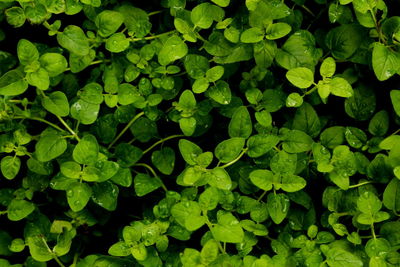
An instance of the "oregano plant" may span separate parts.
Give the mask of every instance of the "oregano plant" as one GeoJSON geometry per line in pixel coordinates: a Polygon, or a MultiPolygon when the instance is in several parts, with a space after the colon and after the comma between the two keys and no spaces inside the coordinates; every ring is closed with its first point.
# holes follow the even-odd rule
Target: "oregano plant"
{"type": "Polygon", "coordinates": [[[163,267],[302,267],[400,267],[400,5],[397,1],[383,0],[153,0],[143,1],[86,0],[0,0],[0,267],[67,267],[163,267]]]}

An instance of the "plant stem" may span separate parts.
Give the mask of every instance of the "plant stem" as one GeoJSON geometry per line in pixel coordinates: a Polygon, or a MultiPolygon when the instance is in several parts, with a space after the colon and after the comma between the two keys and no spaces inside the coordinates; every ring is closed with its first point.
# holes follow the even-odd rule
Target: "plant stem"
{"type": "Polygon", "coordinates": [[[267,193],[267,191],[264,191],[257,200],[257,202],[260,202],[262,199],[267,193]]]}
{"type": "Polygon", "coordinates": [[[349,186],[349,188],[354,188],[362,186],[367,184],[371,184],[373,182],[369,181],[365,181],[367,182],[364,182],[354,185],[349,186]]]}
{"type": "Polygon", "coordinates": [[[58,119],[65,127],[75,138],[77,141],[81,141],[80,140],[79,136],[75,133],[75,131],[70,128],[70,127],[60,116],[56,115],[56,116],[58,119]]]}
{"type": "Polygon", "coordinates": [[[305,92],[303,96],[308,95],[312,93],[316,90],[317,90],[317,88],[319,87],[315,86],[313,88],[306,92],[305,92]]]}
{"type": "Polygon", "coordinates": [[[17,119],[26,119],[39,121],[45,123],[54,128],[62,132],[66,132],[66,131],[55,124],[52,123],[44,119],[37,117],[28,117],[20,116],[16,116],[12,118],[17,119]]]}
{"type": "Polygon", "coordinates": [[[144,112],[139,112],[141,113],[136,114],[132,119],[124,128],[118,135],[110,144],[108,147],[109,150],[122,136],[130,127],[137,119],[144,115],[144,112]]]}
{"type": "Polygon", "coordinates": [[[151,40],[156,39],[165,35],[168,35],[176,32],[176,30],[172,30],[172,31],[167,32],[152,36],[145,37],[141,38],[131,38],[131,41],[136,42],[136,41],[151,40]]]}
{"type": "MultiPolygon", "coordinates": [[[[202,213],[206,220],[205,222],[211,233],[212,235],[212,231],[211,231],[213,227],[211,221],[210,223],[209,219],[207,215],[207,212],[203,211],[202,212],[202,213]]],[[[219,241],[217,241],[219,249],[221,253],[226,254],[226,252],[219,241]]]]}
{"type": "Polygon", "coordinates": [[[42,235],[41,239],[45,245],[49,253],[52,254],[53,259],[57,262],[60,267],[65,267],[65,266],[59,259],[56,254],[56,253],[51,250],[43,236],[42,235]]]}
{"type": "Polygon", "coordinates": [[[219,167],[221,168],[225,168],[230,166],[237,162],[248,150],[248,148],[244,148],[240,154],[239,153],[238,157],[231,161],[219,167]]]}
{"type": "Polygon", "coordinates": [[[151,16],[162,13],[164,11],[160,10],[159,11],[155,11],[148,13],[148,16],[151,16]]]}
{"type": "Polygon", "coordinates": [[[154,177],[154,178],[158,179],[161,184],[161,186],[166,193],[168,190],[164,183],[163,182],[158,176],[152,167],[147,164],[143,163],[138,163],[133,166],[139,166],[143,167],[147,169],[151,172],[154,177]]]}
{"type": "MultiPolygon", "coordinates": [[[[102,60],[97,60],[90,63],[89,66],[95,65],[98,64],[110,62],[110,60],[106,59],[102,60]]],[[[72,69],[70,68],[66,68],[65,71],[69,71],[72,69]]]]}
{"type": "Polygon", "coordinates": [[[376,240],[377,236],[376,238],[375,228],[374,230],[374,225],[372,222],[371,227],[371,232],[374,239],[376,240]]]}
{"type": "Polygon", "coordinates": [[[148,148],[147,149],[143,151],[143,155],[147,153],[153,149],[153,148],[162,143],[171,139],[182,137],[184,137],[184,135],[172,135],[170,136],[169,136],[156,142],[148,148]]]}

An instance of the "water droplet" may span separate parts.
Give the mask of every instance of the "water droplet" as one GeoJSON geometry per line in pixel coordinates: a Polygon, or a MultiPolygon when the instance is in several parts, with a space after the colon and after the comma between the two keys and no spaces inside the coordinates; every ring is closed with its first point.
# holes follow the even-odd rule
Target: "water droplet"
{"type": "Polygon", "coordinates": [[[73,197],[74,193],[72,190],[68,190],[67,193],[67,197],[73,197]]]}

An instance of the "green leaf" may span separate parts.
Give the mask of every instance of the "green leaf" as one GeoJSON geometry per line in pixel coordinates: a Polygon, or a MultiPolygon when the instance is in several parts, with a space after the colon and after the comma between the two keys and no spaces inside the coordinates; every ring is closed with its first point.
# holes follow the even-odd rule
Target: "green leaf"
{"type": "Polygon", "coordinates": [[[232,182],[230,177],[228,173],[225,169],[216,167],[218,168],[215,168],[210,171],[212,172],[206,173],[206,174],[208,178],[208,184],[209,184],[214,187],[224,190],[230,190],[232,187],[232,182]]]}
{"type": "Polygon", "coordinates": [[[212,86],[207,90],[206,95],[218,103],[223,105],[227,105],[230,103],[232,96],[229,84],[224,81],[217,81],[215,85],[216,86],[212,86]]]}
{"type": "Polygon", "coordinates": [[[188,48],[184,41],[178,36],[177,35],[173,35],[166,40],[161,49],[158,55],[158,60],[161,65],[167,65],[177,60],[182,58],[187,55],[188,51],[188,48]]]}
{"type": "Polygon", "coordinates": [[[341,26],[340,26],[333,29],[328,33],[326,37],[325,42],[327,46],[331,51],[332,55],[337,59],[346,59],[352,56],[357,50],[366,36],[365,31],[362,26],[355,24],[346,24],[341,26]]]}
{"type": "Polygon", "coordinates": [[[97,162],[99,150],[99,147],[97,142],[96,137],[90,134],[88,134],[83,137],[75,147],[72,154],[74,160],[79,163],[81,164],[88,165],[93,165],[97,162]]]}
{"type": "Polygon", "coordinates": [[[31,85],[35,86],[39,89],[42,90],[46,90],[48,89],[50,84],[50,79],[49,74],[44,68],[40,68],[36,71],[27,73],[26,78],[27,82],[31,85]]]}
{"type": "Polygon", "coordinates": [[[36,144],[35,149],[35,153],[38,160],[42,162],[46,162],[56,158],[63,154],[67,148],[67,143],[66,139],[56,134],[50,133],[52,134],[47,134],[41,137],[39,140],[36,144]]]}
{"type": "Polygon", "coordinates": [[[294,192],[298,191],[302,189],[307,185],[306,180],[299,176],[289,174],[287,175],[283,175],[281,181],[281,189],[287,192],[294,192]]]}
{"type": "Polygon", "coordinates": [[[277,145],[280,139],[278,136],[267,134],[259,134],[250,137],[247,142],[248,151],[247,152],[248,156],[252,157],[254,158],[259,157],[265,154],[269,151],[275,146],[277,145]]]}
{"type": "Polygon", "coordinates": [[[27,65],[39,59],[39,53],[35,45],[28,40],[24,39],[20,39],[17,45],[17,52],[18,58],[21,64],[23,65],[27,65]]]}
{"type": "Polygon", "coordinates": [[[203,152],[201,148],[199,146],[192,142],[185,139],[180,139],[179,142],[179,149],[182,156],[185,161],[190,165],[196,165],[198,156],[203,152]]]}
{"type": "Polygon", "coordinates": [[[103,97],[102,92],[103,94],[103,88],[100,84],[96,83],[88,83],[82,88],[80,93],[79,95],[81,99],[89,103],[96,104],[101,104],[103,101],[103,97]]]}
{"type": "Polygon", "coordinates": [[[303,103],[303,96],[302,96],[298,93],[290,93],[286,100],[286,106],[289,107],[300,107],[303,103]]]}
{"type": "Polygon", "coordinates": [[[76,73],[80,72],[88,67],[92,63],[96,56],[96,54],[95,50],[91,49],[90,50],[88,55],[82,56],[71,53],[69,57],[69,62],[70,68],[72,73],[76,73]]]}
{"type": "Polygon", "coordinates": [[[98,29],[98,34],[103,37],[107,37],[116,32],[120,26],[121,26],[124,21],[124,16],[120,13],[115,11],[109,10],[104,10],[96,16],[95,23],[98,29]]]}
{"type": "Polygon", "coordinates": [[[400,68],[399,66],[400,62],[400,54],[392,50],[384,45],[380,43],[375,43],[372,52],[372,66],[374,70],[375,74],[379,81],[384,81],[388,79],[398,72],[400,68]]]}
{"type": "Polygon", "coordinates": [[[81,99],[73,103],[70,110],[71,114],[72,117],[77,120],[81,123],[85,125],[87,125],[91,124],[95,122],[99,113],[100,105],[87,102],[81,99]]]}
{"type": "Polygon", "coordinates": [[[383,203],[386,208],[395,212],[396,212],[400,211],[400,183],[399,179],[395,178],[393,178],[386,187],[384,192],[383,195],[383,203]]]}
{"type": "Polygon", "coordinates": [[[117,186],[112,183],[108,181],[100,183],[96,183],[92,188],[93,193],[91,197],[92,197],[93,202],[100,206],[109,211],[114,211],[117,207],[117,202],[119,191],[119,190],[118,186],[117,186]]]}
{"type": "Polygon", "coordinates": [[[124,51],[129,48],[130,42],[128,38],[127,39],[124,33],[119,32],[111,35],[106,41],[106,42],[105,46],[108,51],[115,53],[119,53],[124,51]]]}
{"type": "Polygon", "coordinates": [[[269,213],[272,220],[275,224],[280,224],[286,217],[288,213],[290,205],[290,201],[288,197],[284,194],[280,193],[279,194],[269,193],[267,199],[267,208],[269,213]]]}
{"type": "Polygon", "coordinates": [[[309,69],[304,67],[297,67],[299,68],[294,68],[289,70],[286,74],[286,78],[294,85],[299,88],[300,88],[304,89],[309,87],[313,84],[314,80],[314,76],[313,72],[309,69]]]}
{"type": "Polygon", "coordinates": [[[216,21],[220,21],[223,19],[224,15],[224,10],[221,8],[214,5],[212,5],[208,3],[204,3],[197,5],[191,12],[191,20],[195,26],[203,29],[207,29],[210,28],[214,20],[216,21]]]}
{"type": "Polygon", "coordinates": [[[353,90],[350,84],[344,79],[339,77],[335,77],[330,81],[329,86],[330,84],[330,90],[332,94],[341,97],[345,97],[347,98],[353,96],[353,90]]]}
{"type": "Polygon", "coordinates": [[[64,72],[67,68],[68,64],[66,58],[62,55],[58,53],[45,53],[40,57],[39,62],[40,60],[40,65],[48,72],[49,76],[50,77],[54,77],[64,72]]]}
{"type": "Polygon", "coordinates": [[[246,107],[242,106],[236,109],[229,124],[228,129],[229,136],[232,138],[234,137],[249,138],[252,132],[252,124],[249,112],[246,107]]]}
{"type": "MultiPolygon", "coordinates": [[[[210,240],[206,242],[201,250],[201,258],[203,263],[208,264],[209,264],[216,260],[218,256],[219,252],[218,242],[212,239],[210,239],[210,240]]],[[[228,4],[229,2],[229,0],[228,0],[228,4]]]]}
{"type": "Polygon", "coordinates": [[[370,192],[367,191],[360,195],[357,201],[357,206],[359,210],[363,213],[372,215],[376,213],[381,209],[382,205],[381,201],[379,199],[374,193],[370,192]]]}
{"type": "Polygon", "coordinates": [[[108,254],[113,255],[111,256],[124,257],[129,256],[131,253],[130,247],[123,241],[119,241],[111,246],[108,250],[108,254]]]}
{"type": "Polygon", "coordinates": [[[191,117],[189,118],[181,118],[179,121],[179,126],[181,129],[184,135],[189,136],[193,135],[194,131],[196,130],[196,126],[197,122],[195,118],[191,117]]]}
{"type": "Polygon", "coordinates": [[[305,67],[313,70],[319,59],[322,55],[322,50],[315,47],[315,39],[313,35],[309,32],[305,30],[299,30],[294,33],[287,39],[282,48],[278,50],[275,59],[278,64],[279,65],[288,70],[299,67],[305,67]]]}
{"type": "Polygon", "coordinates": [[[5,10],[5,15],[8,23],[13,26],[16,27],[20,27],[25,23],[26,19],[26,17],[24,11],[21,7],[14,6],[5,10]]]}
{"type": "Polygon", "coordinates": [[[127,143],[119,143],[116,148],[115,151],[115,155],[118,159],[118,164],[123,167],[130,167],[136,163],[142,156],[143,155],[143,151],[139,148],[135,146],[131,145],[127,143]]]}
{"type": "Polygon", "coordinates": [[[385,110],[381,110],[374,115],[370,121],[368,126],[368,130],[372,135],[379,136],[383,136],[386,134],[389,129],[389,115],[387,111],[385,110]]]}
{"type": "Polygon", "coordinates": [[[116,10],[122,14],[123,14],[124,18],[124,23],[128,30],[129,35],[138,37],[140,38],[146,36],[150,31],[152,26],[149,20],[149,17],[147,13],[143,10],[139,8],[137,8],[129,4],[125,4],[120,5],[116,10]]]}
{"type": "Polygon", "coordinates": [[[160,182],[157,178],[148,176],[147,174],[142,174],[140,173],[135,176],[134,181],[134,185],[135,191],[137,196],[141,197],[150,193],[161,187],[161,183],[160,182]]]}
{"type": "MultiPolygon", "coordinates": [[[[206,57],[200,55],[194,54],[188,54],[184,59],[184,66],[189,76],[194,79],[199,79],[204,77],[206,73],[209,69],[209,63],[206,57]]],[[[214,74],[215,70],[211,72],[214,74]]],[[[218,67],[216,70],[218,71],[218,67]]]]}
{"type": "Polygon", "coordinates": [[[320,72],[321,76],[325,78],[327,77],[331,77],[335,74],[336,70],[336,64],[335,60],[331,57],[327,57],[322,63],[320,67],[320,72]]]}
{"type": "Polygon", "coordinates": [[[353,267],[360,267],[364,266],[364,265],[360,258],[357,256],[343,249],[338,247],[339,248],[334,247],[336,248],[329,249],[327,253],[326,252],[327,260],[326,258],[327,264],[331,267],[340,267],[344,266],[353,267]]]}
{"type": "Polygon", "coordinates": [[[265,68],[265,69],[271,66],[277,52],[277,46],[276,42],[268,40],[264,40],[262,41],[254,44],[253,54],[255,61],[258,67],[265,68]]]}
{"type": "Polygon", "coordinates": [[[312,137],[317,137],[320,132],[321,128],[321,124],[318,115],[314,109],[313,106],[306,102],[304,102],[296,111],[293,121],[292,127],[294,130],[298,130],[302,131],[306,133],[312,137]]]}
{"type": "Polygon", "coordinates": [[[272,171],[277,174],[294,174],[296,170],[297,166],[297,154],[290,154],[282,150],[281,150],[272,157],[269,164],[272,171]]]}
{"type": "Polygon", "coordinates": [[[155,167],[162,173],[166,175],[170,175],[173,172],[175,164],[175,153],[173,149],[169,147],[165,147],[160,150],[155,151],[152,153],[151,160],[155,167]]]}
{"type": "Polygon", "coordinates": [[[82,210],[87,204],[89,200],[92,195],[92,190],[88,184],[79,182],[74,182],[68,186],[68,189],[66,190],[67,200],[70,207],[72,211],[77,212],[82,210]]]}
{"type": "Polygon", "coordinates": [[[48,111],[58,116],[63,117],[68,116],[69,114],[69,105],[68,100],[66,96],[63,92],[57,91],[56,91],[51,93],[51,94],[47,96],[42,98],[42,106],[48,111]]]}
{"type": "Polygon", "coordinates": [[[119,185],[125,187],[130,187],[132,183],[132,175],[129,168],[119,168],[116,174],[110,178],[110,180],[119,185]]]}
{"type": "Polygon", "coordinates": [[[221,78],[223,76],[224,72],[224,67],[220,66],[216,66],[211,68],[206,71],[206,79],[210,82],[215,82],[221,78]]]}
{"type": "Polygon", "coordinates": [[[15,178],[19,172],[20,171],[21,163],[21,159],[15,156],[14,157],[10,156],[6,156],[1,159],[1,172],[5,178],[10,180],[15,178]]]}
{"type": "Polygon", "coordinates": [[[212,229],[211,227],[211,232],[214,238],[218,241],[230,243],[242,243],[244,236],[244,232],[238,220],[229,212],[219,211],[217,214],[218,225],[217,223],[212,229]]]}
{"type": "Polygon", "coordinates": [[[222,7],[226,7],[229,6],[230,2],[230,0],[210,0],[213,2],[218,5],[222,7]]]}
{"type": "Polygon", "coordinates": [[[245,143],[245,139],[236,137],[237,138],[231,138],[223,141],[216,146],[214,154],[215,154],[216,158],[222,163],[227,163],[233,160],[239,155],[243,148],[245,143]]]}
{"type": "Polygon", "coordinates": [[[272,189],[274,182],[274,175],[271,171],[267,170],[254,170],[256,171],[252,171],[249,176],[252,183],[258,187],[259,188],[265,191],[268,191],[272,189]]]}
{"type": "Polygon", "coordinates": [[[240,41],[244,43],[256,43],[262,41],[264,38],[265,33],[264,32],[261,28],[254,27],[246,30],[242,32],[240,37],[240,41]]]}
{"type": "Polygon", "coordinates": [[[400,117],[400,90],[391,90],[390,92],[390,96],[391,100],[394,110],[398,117],[399,115],[400,117]]]}
{"type": "Polygon", "coordinates": [[[305,152],[311,150],[311,146],[313,142],[312,138],[310,136],[303,132],[298,130],[290,130],[285,136],[284,141],[282,146],[285,151],[289,153],[298,153],[305,152]]]}
{"type": "Polygon", "coordinates": [[[85,34],[81,28],[77,26],[73,25],[67,25],[69,26],[65,27],[64,31],[57,34],[57,40],[59,44],[70,52],[81,56],[84,56],[88,54],[90,49],[89,46],[89,42],[85,34]]]}
{"type": "Polygon", "coordinates": [[[182,201],[172,206],[171,210],[171,214],[176,221],[178,223],[182,226],[185,227],[186,223],[186,219],[187,220],[192,216],[199,216],[201,212],[200,208],[198,203],[193,201],[182,201]]]}
{"type": "Polygon", "coordinates": [[[60,169],[61,173],[65,176],[69,178],[77,179],[80,177],[81,173],[82,170],[80,165],[78,163],[71,161],[66,161],[61,164],[60,169]]]}
{"type": "Polygon", "coordinates": [[[12,221],[19,221],[23,219],[33,212],[35,209],[35,205],[32,203],[25,200],[19,199],[13,199],[10,203],[7,208],[7,218],[12,221]]]}
{"type": "Polygon", "coordinates": [[[19,95],[23,93],[27,90],[28,86],[28,84],[23,75],[20,71],[16,70],[10,70],[0,77],[0,95],[9,96],[14,96],[19,95]]]}
{"type": "Polygon", "coordinates": [[[283,22],[280,22],[269,25],[267,28],[265,38],[269,40],[273,40],[281,38],[289,34],[292,29],[292,27],[288,24],[283,22]]]}
{"type": "Polygon", "coordinates": [[[351,147],[357,148],[361,148],[367,141],[367,135],[361,130],[357,128],[353,127],[346,127],[345,133],[345,137],[348,143],[351,147]]]}

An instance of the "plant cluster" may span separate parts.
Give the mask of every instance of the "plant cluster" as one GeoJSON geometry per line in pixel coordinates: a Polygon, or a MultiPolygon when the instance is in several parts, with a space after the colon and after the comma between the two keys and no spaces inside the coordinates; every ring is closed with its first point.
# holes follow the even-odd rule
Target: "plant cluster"
{"type": "Polygon", "coordinates": [[[0,0],[0,153],[1,163],[0,196],[0,267],[29,267],[60,266],[83,267],[163,266],[180,267],[302,267],[391,267],[400,266],[400,117],[400,19],[398,2],[387,0],[154,0],[142,1],[89,0],[0,0]]]}

